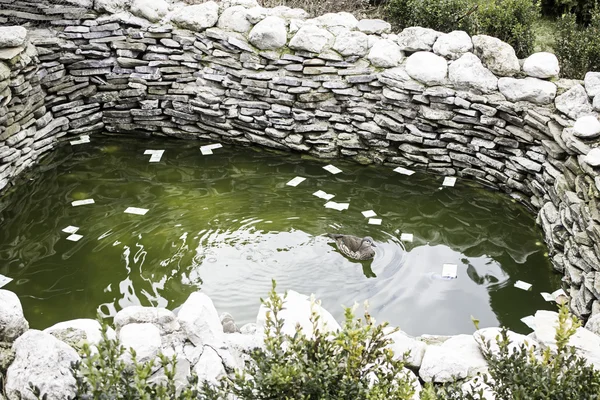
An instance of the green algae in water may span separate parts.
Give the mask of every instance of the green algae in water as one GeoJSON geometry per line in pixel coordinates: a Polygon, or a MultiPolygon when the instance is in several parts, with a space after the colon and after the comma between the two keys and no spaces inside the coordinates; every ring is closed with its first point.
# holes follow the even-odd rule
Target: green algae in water
{"type": "Polygon", "coordinates": [[[60,147],[25,176],[20,185],[0,199],[0,273],[15,278],[6,288],[18,293],[31,327],[42,329],[62,320],[95,316],[98,310],[109,316],[126,306],[139,304],[175,308],[198,288],[211,296],[219,312],[230,312],[239,324],[255,321],[260,297],[267,293],[274,278],[280,289],[316,294],[340,321],[344,315],[342,307],[369,300],[371,315],[413,334],[451,334],[473,332],[471,315],[480,320],[480,327],[504,325],[522,333],[530,330],[519,320],[539,309],[553,309],[555,305],[545,302],[539,293],[558,289],[561,277],[552,273],[541,234],[529,212],[506,196],[460,179],[454,188],[441,188],[442,177],[417,173],[407,178],[386,168],[336,161],[332,163],[344,171],[334,176],[321,168],[328,163],[294,154],[226,146],[210,156],[201,156],[198,141],[94,138],[90,144],[60,147]],[[356,262],[343,257],[324,233],[338,232],[373,237],[378,245],[373,262],[356,262]],[[333,201],[350,203],[349,209],[341,212],[323,207],[326,201],[311,195],[319,189],[335,195],[333,201]],[[458,279],[439,280],[443,263],[458,264],[458,279]],[[83,239],[72,243],[61,230],[70,225],[78,226],[83,239]],[[373,209],[383,221],[382,226],[368,225],[361,211],[373,209]],[[145,149],[166,149],[160,163],[150,163],[145,149]],[[145,216],[124,214],[127,206],[150,209],[145,216]],[[518,279],[534,284],[528,293],[512,286],[518,279]],[[92,197],[96,204],[72,207],[70,201],[92,197]],[[284,184],[298,175],[308,179],[295,188],[284,184]],[[414,242],[402,244],[399,239],[401,233],[413,233],[414,242]]]}

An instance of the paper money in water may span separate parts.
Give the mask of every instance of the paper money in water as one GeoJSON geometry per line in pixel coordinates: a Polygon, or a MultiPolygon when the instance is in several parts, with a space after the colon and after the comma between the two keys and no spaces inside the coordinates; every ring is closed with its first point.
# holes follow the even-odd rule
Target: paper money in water
{"type": "Polygon", "coordinates": [[[71,202],[72,206],[79,206],[83,205],[94,204],[95,203],[93,199],[86,199],[84,200],[79,200],[71,202]]]}
{"type": "Polygon", "coordinates": [[[371,218],[377,216],[377,215],[373,210],[369,210],[367,211],[363,211],[362,213],[365,218],[371,218]]]}
{"type": "Polygon", "coordinates": [[[124,212],[129,214],[144,215],[148,212],[148,209],[141,208],[135,207],[128,207],[124,212]]]}
{"type": "Polygon", "coordinates": [[[297,177],[293,178],[293,179],[286,183],[286,185],[291,186],[297,186],[301,183],[306,180],[306,178],[297,176],[299,177],[297,177]]]}

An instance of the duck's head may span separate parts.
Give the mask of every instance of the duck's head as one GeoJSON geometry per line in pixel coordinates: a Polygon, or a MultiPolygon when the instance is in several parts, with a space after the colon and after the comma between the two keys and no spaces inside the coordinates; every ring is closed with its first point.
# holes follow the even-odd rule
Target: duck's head
{"type": "Polygon", "coordinates": [[[373,239],[369,236],[362,238],[361,246],[373,247],[377,247],[375,244],[373,239]]]}

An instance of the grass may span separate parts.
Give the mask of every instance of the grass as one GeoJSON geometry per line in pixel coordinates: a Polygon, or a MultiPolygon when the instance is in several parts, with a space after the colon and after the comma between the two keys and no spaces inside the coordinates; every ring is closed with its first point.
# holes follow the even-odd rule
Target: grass
{"type": "Polygon", "coordinates": [[[557,24],[556,20],[547,17],[543,17],[534,23],[534,29],[535,38],[534,47],[534,52],[549,52],[554,53],[554,38],[557,24]]]}

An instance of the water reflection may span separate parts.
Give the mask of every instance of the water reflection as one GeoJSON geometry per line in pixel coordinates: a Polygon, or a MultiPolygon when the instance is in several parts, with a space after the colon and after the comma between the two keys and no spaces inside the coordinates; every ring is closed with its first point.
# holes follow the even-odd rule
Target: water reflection
{"type": "Polygon", "coordinates": [[[559,277],[552,275],[532,216],[508,198],[459,180],[456,188],[440,188],[440,178],[418,174],[406,178],[381,167],[366,167],[338,162],[344,173],[333,176],[322,169],[323,163],[254,149],[219,149],[213,157],[200,156],[197,142],[105,140],[106,143],[61,148],[50,156],[26,178],[31,180],[0,199],[0,273],[16,278],[9,288],[20,296],[32,326],[43,328],[59,320],[94,316],[97,310],[108,316],[131,304],[177,307],[198,287],[212,297],[219,311],[230,311],[239,323],[254,321],[260,297],[270,290],[271,279],[276,279],[280,288],[316,294],[339,320],[343,314],[342,306],[369,300],[372,315],[414,333],[449,334],[472,331],[471,314],[481,321],[481,326],[506,325],[520,332],[528,329],[518,320],[539,308],[552,308],[538,293],[557,289],[559,277]],[[356,262],[343,257],[325,235],[329,231],[373,237],[378,245],[373,262],[356,262]],[[323,208],[324,201],[311,194],[319,189],[336,195],[334,202],[350,202],[350,209],[342,212],[323,208]],[[68,225],[78,225],[84,238],[76,243],[66,241],[61,229],[68,225]],[[150,164],[143,154],[145,148],[167,149],[160,164],[150,164]],[[458,279],[439,279],[443,263],[458,264],[458,279]],[[361,211],[373,209],[384,222],[381,226],[368,225],[361,211]],[[511,286],[518,278],[534,284],[534,292],[523,292],[511,286]],[[94,197],[94,206],[70,207],[70,200],[94,197]],[[122,214],[130,206],[150,209],[145,216],[122,214]],[[309,178],[295,189],[284,184],[296,175],[309,178]],[[413,233],[413,243],[400,243],[400,233],[413,233]]]}

